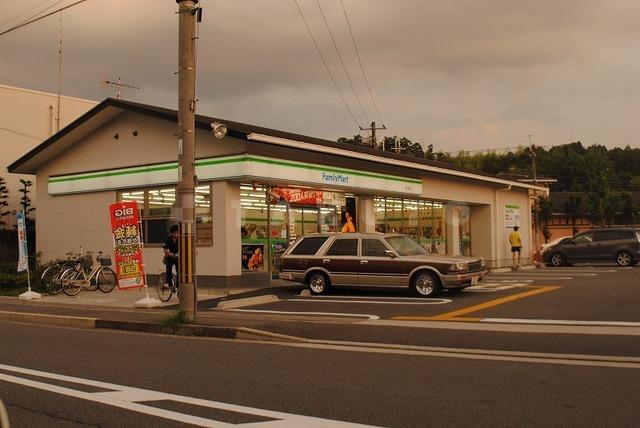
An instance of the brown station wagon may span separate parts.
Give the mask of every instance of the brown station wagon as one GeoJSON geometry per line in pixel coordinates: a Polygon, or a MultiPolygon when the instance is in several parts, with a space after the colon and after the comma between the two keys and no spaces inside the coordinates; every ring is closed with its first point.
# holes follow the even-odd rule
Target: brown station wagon
{"type": "Polygon", "coordinates": [[[308,284],[312,294],[323,294],[328,292],[331,286],[344,287],[411,287],[419,296],[426,297],[435,296],[441,289],[458,290],[474,285],[486,276],[487,270],[483,259],[473,257],[432,255],[413,240],[404,235],[398,234],[363,233],[333,233],[306,235],[298,239],[282,256],[282,272],[279,276],[284,279],[308,284]]]}

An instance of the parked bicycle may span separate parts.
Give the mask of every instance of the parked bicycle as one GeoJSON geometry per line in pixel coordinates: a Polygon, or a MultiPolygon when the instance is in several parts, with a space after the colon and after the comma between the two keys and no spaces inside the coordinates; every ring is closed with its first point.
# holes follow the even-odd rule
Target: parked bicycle
{"type": "Polygon", "coordinates": [[[157,291],[159,299],[163,302],[169,301],[174,293],[178,294],[177,293],[178,289],[176,284],[177,282],[177,269],[175,264],[173,268],[174,274],[173,272],[171,283],[169,283],[167,279],[166,270],[159,274],[157,286],[157,291]]]}
{"type": "MultiPolygon", "coordinates": [[[[74,267],[76,260],[80,258],[80,253],[66,252],[67,260],[58,260],[53,263],[56,263],[46,268],[41,275],[40,282],[42,290],[52,295],[56,295],[62,292],[61,281],[62,274],[68,269],[74,267]]],[[[94,291],[97,288],[93,288],[94,291]]]]}
{"type": "Polygon", "coordinates": [[[60,279],[62,291],[69,296],[74,296],[84,289],[93,289],[97,288],[104,293],[109,293],[115,288],[116,282],[116,276],[114,272],[110,267],[111,261],[111,257],[101,257],[103,253],[100,251],[94,263],[92,252],[86,252],[75,264],[73,268],[68,269],[63,272],[60,279]]]}

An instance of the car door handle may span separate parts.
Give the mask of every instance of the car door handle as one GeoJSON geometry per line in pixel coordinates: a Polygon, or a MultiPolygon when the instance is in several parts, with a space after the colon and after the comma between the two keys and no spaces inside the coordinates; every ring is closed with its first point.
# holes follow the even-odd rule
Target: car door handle
{"type": "Polygon", "coordinates": [[[332,261],[329,259],[323,259],[323,261],[321,262],[325,263],[329,263],[332,261]]]}
{"type": "Polygon", "coordinates": [[[360,264],[367,264],[368,262],[368,260],[362,260],[361,259],[360,264]]]}

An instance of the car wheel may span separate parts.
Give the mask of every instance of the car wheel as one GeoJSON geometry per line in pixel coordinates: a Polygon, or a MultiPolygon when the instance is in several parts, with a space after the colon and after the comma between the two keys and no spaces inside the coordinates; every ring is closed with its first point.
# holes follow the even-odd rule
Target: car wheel
{"type": "Polygon", "coordinates": [[[316,272],[310,275],[308,279],[308,283],[311,294],[317,295],[326,294],[330,286],[330,283],[328,278],[324,273],[316,272]]]}
{"type": "Polygon", "coordinates": [[[564,256],[560,253],[554,253],[551,255],[550,262],[551,260],[551,265],[555,267],[560,267],[566,264],[566,260],[564,256]]]}
{"type": "Polygon", "coordinates": [[[633,261],[631,254],[625,251],[623,251],[617,254],[616,258],[617,264],[622,267],[626,267],[632,265],[633,261]]]}
{"type": "Polygon", "coordinates": [[[436,295],[440,291],[441,287],[440,281],[433,273],[427,272],[419,272],[415,277],[413,281],[413,288],[416,294],[422,297],[431,297],[436,295]]]}

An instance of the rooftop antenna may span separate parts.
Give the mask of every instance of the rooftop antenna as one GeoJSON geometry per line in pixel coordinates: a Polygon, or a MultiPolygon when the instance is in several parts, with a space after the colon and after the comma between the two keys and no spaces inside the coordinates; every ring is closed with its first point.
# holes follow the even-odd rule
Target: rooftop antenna
{"type": "Polygon", "coordinates": [[[61,107],[61,96],[63,80],[62,74],[63,68],[63,56],[62,58],[63,50],[63,16],[62,11],[60,11],[59,18],[58,50],[58,75],[57,98],[57,108],[55,121],[56,125],[56,132],[60,131],[61,107]]]}
{"type": "Polygon", "coordinates": [[[122,79],[119,77],[116,82],[111,81],[107,80],[102,81],[102,84],[109,87],[113,87],[117,89],[116,96],[117,100],[121,98],[121,90],[124,89],[134,89],[138,90],[142,88],[140,87],[135,85],[122,82],[122,79]]]}

